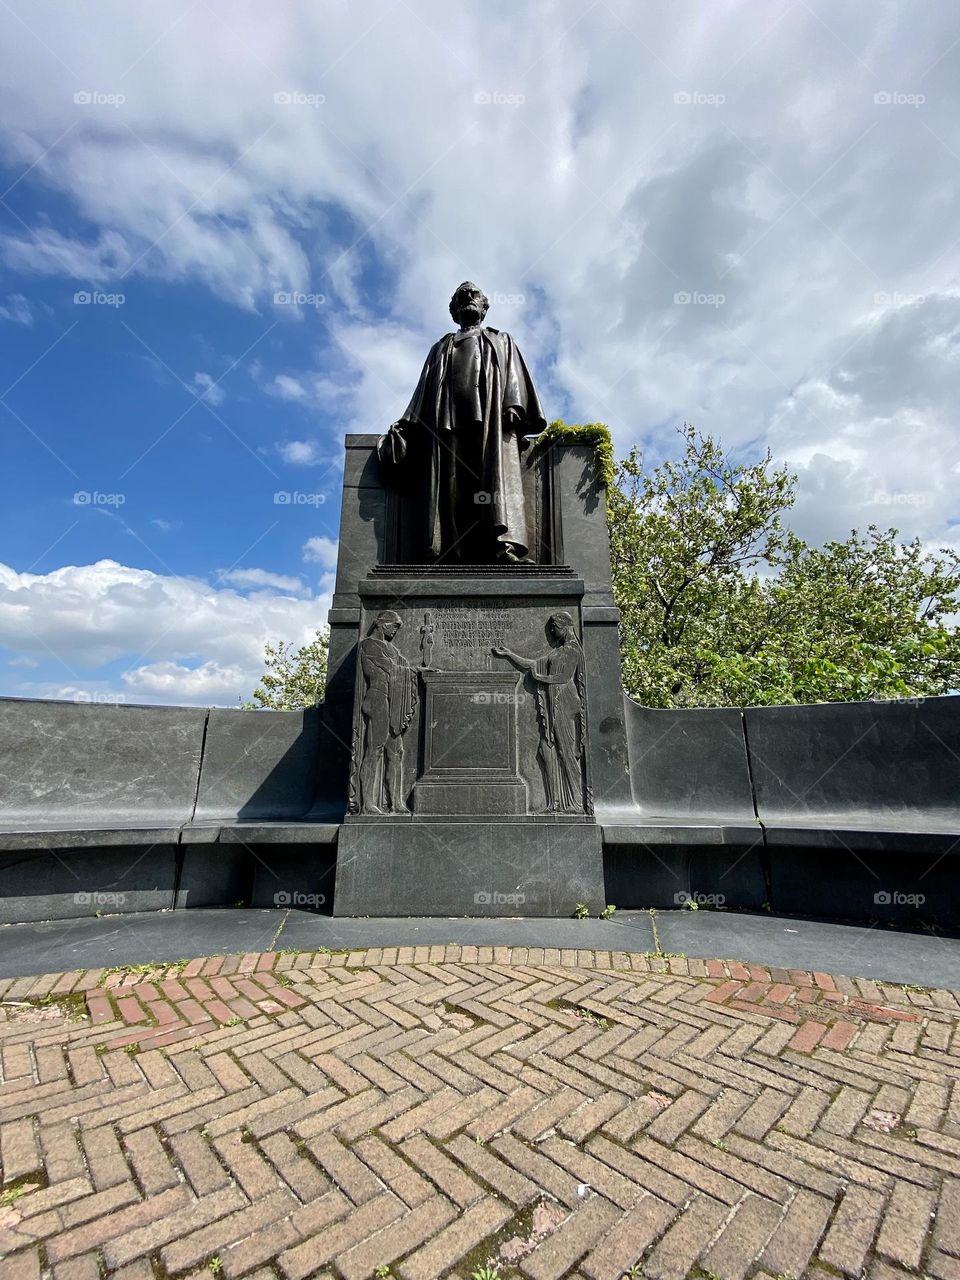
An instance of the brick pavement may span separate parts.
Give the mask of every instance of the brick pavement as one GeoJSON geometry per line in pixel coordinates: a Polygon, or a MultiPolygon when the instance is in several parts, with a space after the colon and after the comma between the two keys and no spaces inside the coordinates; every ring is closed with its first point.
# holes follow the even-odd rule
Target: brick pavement
{"type": "Polygon", "coordinates": [[[475,1277],[591,1280],[835,1276],[960,1278],[960,1005],[956,994],[727,962],[600,952],[435,946],[359,952],[237,955],[145,970],[79,972],[0,981],[0,1274],[4,1280],[161,1280],[180,1276],[260,1280],[475,1277]]]}

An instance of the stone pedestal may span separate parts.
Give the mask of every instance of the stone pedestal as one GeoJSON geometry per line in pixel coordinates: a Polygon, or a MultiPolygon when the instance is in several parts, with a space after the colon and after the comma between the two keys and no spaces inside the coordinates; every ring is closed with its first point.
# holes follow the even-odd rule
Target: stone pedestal
{"type": "Polygon", "coordinates": [[[350,811],[341,827],[334,911],[346,915],[392,914],[569,915],[581,900],[597,911],[603,907],[602,850],[593,810],[588,744],[588,674],[583,660],[581,606],[585,584],[566,566],[516,566],[502,567],[381,566],[360,582],[359,660],[355,689],[350,811]]]}
{"type": "Polygon", "coordinates": [[[633,804],[625,738],[604,497],[591,447],[551,443],[522,454],[522,476],[530,522],[532,564],[439,566],[404,563],[403,499],[385,484],[376,456],[376,436],[348,436],[336,591],[333,599],[328,683],[322,723],[317,812],[329,817],[348,808],[339,830],[335,915],[403,914],[570,915],[579,901],[598,912],[604,905],[600,820],[633,804]],[[549,625],[555,615],[568,615],[563,641],[549,625]],[[377,626],[384,613],[396,615],[396,623],[377,626]],[[522,663],[493,652],[508,648],[522,663]]]}

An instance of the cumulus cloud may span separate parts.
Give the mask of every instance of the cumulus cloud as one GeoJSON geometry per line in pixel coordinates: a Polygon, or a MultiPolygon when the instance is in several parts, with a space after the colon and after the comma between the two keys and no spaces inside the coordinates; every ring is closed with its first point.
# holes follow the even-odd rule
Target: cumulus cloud
{"type": "Polygon", "coordinates": [[[315,466],[324,460],[318,442],[314,440],[295,440],[280,443],[277,447],[282,459],[290,465],[303,466],[315,466]]]}
{"type": "Polygon", "coordinates": [[[135,692],[164,702],[235,703],[238,697],[248,695],[261,675],[265,642],[283,640],[303,645],[326,620],[329,595],[298,598],[271,585],[243,584],[259,588],[244,594],[229,587],[217,588],[193,578],[167,576],[105,560],[90,565],[68,566],[43,574],[19,573],[0,563],[0,646],[62,669],[64,683],[79,688],[103,685],[96,669],[112,663],[121,665],[120,681],[109,686],[124,694],[135,692]]]}
{"type": "Polygon", "coordinates": [[[338,543],[334,540],[323,535],[309,538],[302,549],[303,559],[307,562],[319,564],[323,569],[332,570],[336,568],[338,551],[338,543]]]}

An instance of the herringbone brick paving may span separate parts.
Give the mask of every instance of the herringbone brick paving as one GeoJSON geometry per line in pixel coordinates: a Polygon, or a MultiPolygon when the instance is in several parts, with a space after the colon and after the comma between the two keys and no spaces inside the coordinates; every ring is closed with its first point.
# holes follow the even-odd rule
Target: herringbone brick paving
{"type": "Polygon", "coordinates": [[[348,953],[246,954],[141,970],[79,972],[0,981],[0,1274],[4,1280],[154,1280],[197,1276],[273,1280],[472,1277],[477,1272],[529,1280],[585,1280],[855,1276],[960,1278],[960,1005],[956,994],[728,962],[580,951],[434,946],[348,953]]]}

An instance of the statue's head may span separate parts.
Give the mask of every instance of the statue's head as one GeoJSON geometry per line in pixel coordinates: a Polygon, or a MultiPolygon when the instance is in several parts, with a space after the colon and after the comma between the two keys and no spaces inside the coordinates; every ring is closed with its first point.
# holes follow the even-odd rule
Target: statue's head
{"type": "Polygon", "coordinates": [[[548,623],[550,631],[558,640],[563,641],[576,635],[576,627],[572,615],[566,611],[560,611],[550,616],[548,623]]]}
{"type": "Polygon", "coordinates": [[[402,620],[397,612],[390,610],[386,610],[377,615],[374,626],[374,631],[379,633],[388,641],[392,641],[402,625],[402,620]]]}
{"type": "Polygon", "coordinates": [[[465,327],[482,322],[489,308],[489,300],[474,282],[466,281],[458,286],[450,301],[449,310],[452,317],[457,324],[465,327]]]}

